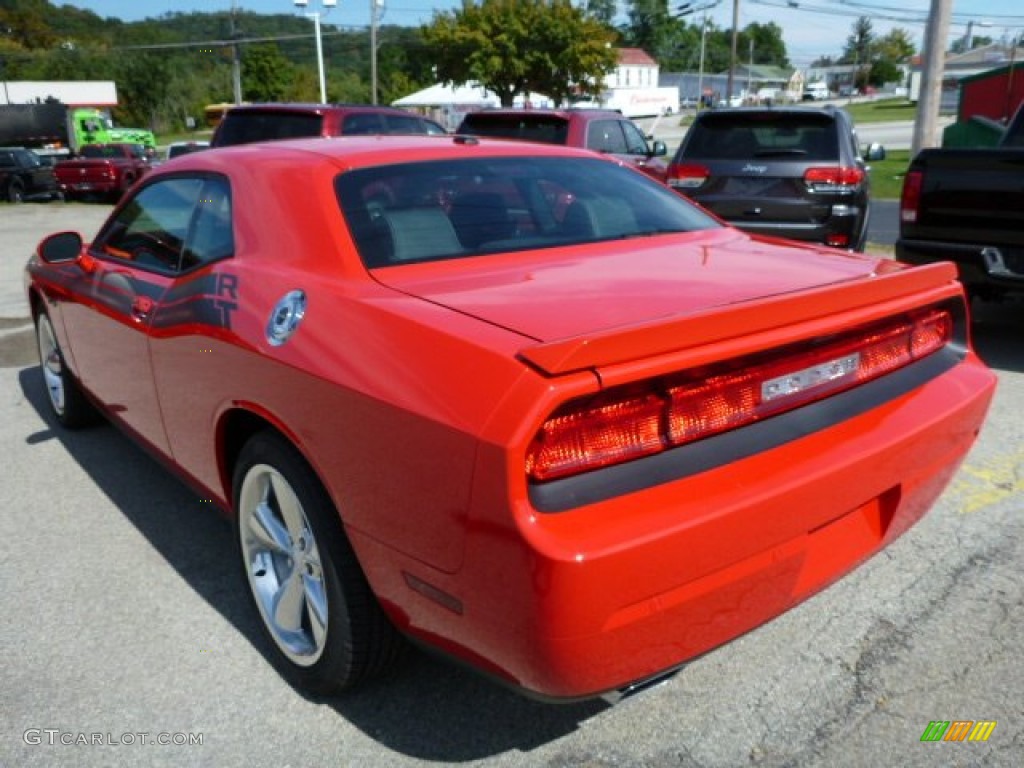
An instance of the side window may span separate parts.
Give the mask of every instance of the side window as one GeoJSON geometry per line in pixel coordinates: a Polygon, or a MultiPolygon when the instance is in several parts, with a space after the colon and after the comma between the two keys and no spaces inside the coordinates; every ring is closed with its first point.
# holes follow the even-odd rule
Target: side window
{"type": "Polygon", "coordinates": [[[627,152],[625,138],[620,126],[620,122],[616,120],[599,120],[590,124],[587,137],[587,148],[600,152],[624,154],[627,152]]]}
{"type": "Polygon", "coordinates": [[[626,145],[628,154],[635,155],[649,155],[650,153],[646,138],[638,127],[632,123],[628,122],[622,122],[621,127],[624,132],[626,145]]]}
{"type": "Polygon", "coordinates": [[[100,235],[93,247],[103,256],[124,261],[143,268],[176,273],[211,259],[229,255],[233,248],[230,213],[230,196],[226,181],[215,177],[176,177],[157,181],[145,187],[129,201],[100,235]]]}
{"type": "Polygon", "coordinates": [[[219,177],[211,177],[204,180],[193,215],[186,240],[181,263],[182,271],[234,255],[233,229],[230,188],[226,180],[219,177]]]}
{"type": "Polygon", "coordinates": [[[342,135],[356,135],[379,134],[384,132],[381,117],[378,113],[355,113],[345,117],[341,131],[342,135]]]}

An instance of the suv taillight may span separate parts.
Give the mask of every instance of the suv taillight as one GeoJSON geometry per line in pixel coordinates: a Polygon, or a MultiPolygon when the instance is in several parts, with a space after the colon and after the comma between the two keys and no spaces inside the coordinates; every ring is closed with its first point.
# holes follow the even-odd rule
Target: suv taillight
{"type": "Polygon", "coordinates": [[[953,339],[953,317],[947,309],[931,308],[860,328],[820,345],[789,348],[774,359],[741,360],[727,366],[701,373],[648,381],[640,385],[568,403],[549,417],[538,430],[526,454],[525,471],[532,481],[543,482],[629,461],[686,444],[809,404],[881,376],[938,351],[953,339]]]}
{"type": "Polygon", "coordinates": [[[669,166],[667,177],[667,182],[670,187],[682,189],[694,189],[702,186],[710,175],[710,170],[705,166],[698,164],[680,164],[674,163],[669,166]]]}
{"type": "Polygon", "coordinates": [[[923,173],[919,171],[911,171],[906,174],[902,189],[900,207],[900,221],[912,224],[917,222],[919,212],[921,192],[923,185],[923,173]]]}
{"type": "Polygon", "coordinates": [[[829,166],[809,168],[804,174],[803,178],[809,189],[816,192],[852,192],[862,183],[865,177],[864,169],[854,166],[829,166]]]}

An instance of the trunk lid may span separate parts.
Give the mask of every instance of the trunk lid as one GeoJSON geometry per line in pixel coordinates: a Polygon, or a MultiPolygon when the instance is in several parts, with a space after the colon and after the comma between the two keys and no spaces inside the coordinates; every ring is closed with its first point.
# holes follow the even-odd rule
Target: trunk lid
{"type": "Polygon", "coordinates": [[[375,278],[389,286],[542,342],[685,314],[868,276],[875,271],[879,260],[795,244],[775,244],[754,239],[731,228],[719,230],[565,247],[558,254],[551,250],[481,257],[375,270],[375,278]]]}

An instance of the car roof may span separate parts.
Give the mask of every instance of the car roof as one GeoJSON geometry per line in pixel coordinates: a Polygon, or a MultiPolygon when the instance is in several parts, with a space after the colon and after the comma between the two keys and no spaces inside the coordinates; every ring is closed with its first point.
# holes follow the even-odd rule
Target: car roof
{"type": "MultiPolygon", "coordinates": [[[[175,160],[175,172],[190,169],[215,171],[230,168],[240,160],[252,159],[256,165],[269,166],[284,159],[290,167],[301,164],[319,165],[327,161],[342,169],[391,164],[472,157],[556,156],[602,158],[591,151],[578,148],[510,140],[447,135],[377,135],[289,139],[236,145],[190,154],[175,160]]],[[[148,176],[160,173],[159,169],[148,176]]]]}
{"type": "Polygon", "coordinates": [[[237,105],[228,109],[226,114],[249,112],[286,112],[322,114],[326,112],[371,112],[408,115],[414,117],[422,116],[401,109],[384,105],[333,103],[269,102],[265,103],[237,105]]]}
{"type": "Polygon", "coordinates": [[[700,112],[697,118],[710,119],[723,119],[731,115],[773,114],[778,115],[806,115],[810,114],[834,117],[845,115],[845,111],[832,105],[812,106],[792,105],[794,106],[766,106],[762,107],[752,106],[733,107],[728,109],[708,110],[700,112]]]}
{"type": "Polygon", "coordinates": [[[578,108],[544,109],[500,108],[487,108],[473,112],[467,113],[466,117],[490,114],[523,116],[524,115],[552,115],[569,120],[572,116],[595,117],[612,117],[623,118],[622,113],[617,110],[597,108],[578,108]]]}

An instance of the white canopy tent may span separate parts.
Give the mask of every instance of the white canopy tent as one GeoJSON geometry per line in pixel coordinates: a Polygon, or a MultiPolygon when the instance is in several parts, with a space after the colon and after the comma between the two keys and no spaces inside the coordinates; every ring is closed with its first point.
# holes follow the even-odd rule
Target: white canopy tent
{"type": "MultiPolygon", "coordinates": [[[[454,130],[461,121],[462,115],[467,112],[490,107],[500,107],[500,100],[497,95],[477,84],[452,85],[437,84],[392,102],[392,106],[411,109],[427,114],[443,123],[448,130],[454,130]]],[[[554,106],[550,98],[542,94],[531,93],[528,97],[516,96],[515,107],[549,108],[554,106]]]]}

